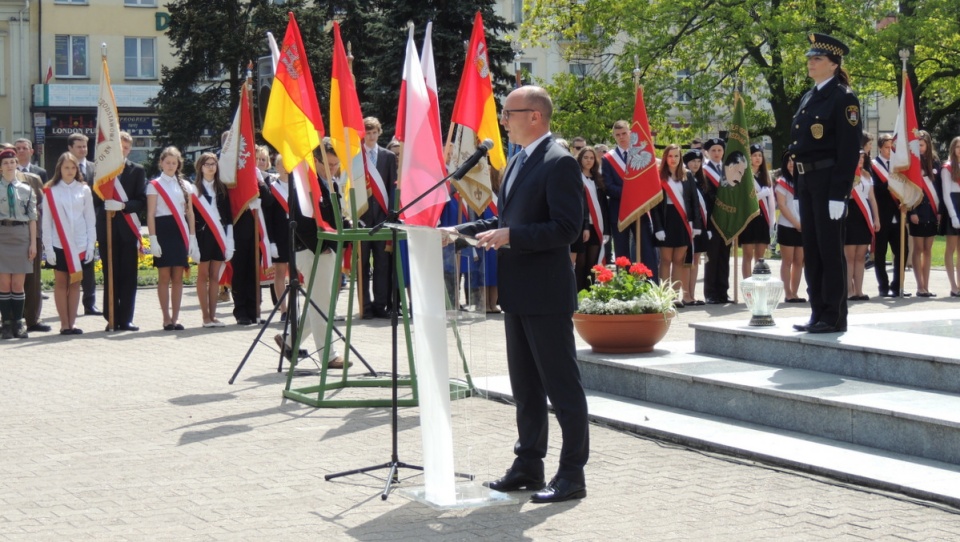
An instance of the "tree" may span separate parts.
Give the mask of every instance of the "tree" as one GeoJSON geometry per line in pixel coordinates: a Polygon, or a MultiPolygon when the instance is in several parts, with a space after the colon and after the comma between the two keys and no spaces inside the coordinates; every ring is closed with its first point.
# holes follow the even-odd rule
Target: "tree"
{"type": "MultiPolygon", "coordinates": [[[[687,131],[709,133],[724,130],[731,113],[733,89],[738,81],[743,83],[751,136],[769,135],[773,140],[776,155],[789,143],[789,126],[803,93],[811,86],[806,76],[804,53],[809,45],[807,37],[810,32],[828,33],[852,45],[853,72],[862,66],[876,67],[872,24],[893,7],[891,1],[835,0],[652,0],[645,2],[620,2],[613,0],[529,0],[526,20],[521,35],[532,44],[543,44],[561,35],[563,57],[593,63],[609,62],[613,73],[631,74],[635,58],[645,90],[646,103],[654,131],[668,131],[667,118],[672,109],[688,121],[687,131]],[[677,100],[682,95],[690,99],[677,100]]],[[[630,114],[623,110],[616,115],[596,120],[607,128],[616,119],[630,114]]],[[[561,102],[560,109],[574,106],[561,102]]]]}

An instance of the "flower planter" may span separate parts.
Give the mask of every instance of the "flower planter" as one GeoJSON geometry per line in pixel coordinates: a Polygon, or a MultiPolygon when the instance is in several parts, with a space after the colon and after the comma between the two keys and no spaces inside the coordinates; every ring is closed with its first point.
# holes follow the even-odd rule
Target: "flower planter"
{"type": "Polygon", "coordinates": [[[666,335],[675,313],[668,313],[616,315],[586,314],[574,313],[573,318],[576,331],[592,348],[595,353],[644,353],[651,352],[656,344],[666,335]]]}

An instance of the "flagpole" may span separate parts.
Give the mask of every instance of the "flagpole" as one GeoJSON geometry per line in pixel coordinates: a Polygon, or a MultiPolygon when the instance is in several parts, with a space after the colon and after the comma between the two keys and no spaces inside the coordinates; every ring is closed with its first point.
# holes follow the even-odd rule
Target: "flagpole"
{"type": "MultiPolygon", "coordinates": [[[[733,286],[733,303],[738,304],[738,293],[739,273],[738,252],[739,248],[738,244],[739,234],[733,240],[732,246],[733,258],[733,271],[734,275],[733,286]]],[[[735,105],[742,92],[743,86],[742,80],[738,76],[738,80],[735,84],[735,105]]]]}
{"type": "MultiPolygon", "coordinates": [[[[899,266],[900,288],[899,297],[905,297],[906,288],[905,285],[905,266],[907,241],[906,236],[907,232],[906,223],[906,208],[901,200],[898,207],[900,214],[899,229],[900,227],[900,244],[899,261],[895,264],[899,266]]],[[[907,49],[903,49],[898,52],[902,62],[902,76],[905,82],[908,76],[907,67],[907,62],[911,52],[907,49]]],[[[906,99],[901,96],[901,100],[906,99]]],[[[907,136],[903,134],[904,138],[907,136]]],[[[904,142],[908,141],[904,139],[904,142]]]]}
{"type": "MultiPolygon", "coordinates": [[[[115,271],[113,264],[113,254],[112,227],[115,214],[115,211],[106,211],[107,259],[107,271],[104,276],[109,275],[110,279],[107,283],[107,306],[103,308],[108,311],[108,329],[113,332],[115,325],[115,295],[114,291],[115,271]]],[[[102,64],[106,64],[107,60],[107,47],[106,43],[101,43],[102,64]]],[[[95,180],[90,179],[92,186],[95,180]]],[[[118,180],[114,178],[114,184],[118,180]]]]}
{"type": "MultiPolygon", "coordinates": [[[[636,261],[642,261],[642,254],[641,223],[643,214],[639,214],[635,222],[635,247],[636,261]]],[[[633,76],[635,88],[635,93],[642,88],[639,83],[640,73],[638,58],[635,54],[634,58],[635,66],[633,72],[633,76]]],[[[663,281],[664,277],[660,277],[661,281],[663,281]]]]}
{"type": "MultiPolygon", "coordinates": [[[[254,265],[255,291],[256,321],[259,325],[261,313],[261,290],[260,286],[261,270],[261,260],[260,245],[261,241],[259,225],[260,225],[258,209],[250,209],[253,220],[254,236],[254,265]]],[[[248,61],[248,64],[242,92],[248,92],[252,91],[252,61],[248,61]]],[[[252,103],[248,103],[250,117],[252,120],[252,103]]],[[[257,197],[259,198],[259,185],[257,197]]]]}

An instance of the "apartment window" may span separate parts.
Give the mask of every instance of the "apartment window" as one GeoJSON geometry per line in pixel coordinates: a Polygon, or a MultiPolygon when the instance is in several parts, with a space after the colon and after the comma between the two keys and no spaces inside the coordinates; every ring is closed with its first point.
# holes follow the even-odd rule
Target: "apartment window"
{"type": "Polygon", "coordinates": [[[676,80],[678,89],[676,93],[676,102],[684,104],[690,103],[692,97],[690,92],[686,90],[679,90],[689,85],[691,77],[689,70],[685,69],[677,72],[676,80]]]}
{"type": "Polygon", "coordinates": [[[74,78],[88,77],[87,44],[88,36],[62,35],[55,35],[55,74],[57,77],[74,78]]]}
{"type": "Polygon", "coordinates": [[[124,5],[134,7],[156,7],[156,0],[124,0],[124,5]]]}
{"type": "Polygon", "coordinates": [[[125,73],[126,79],[156,79],[157,75],[156,62],[156,42],[155,38],[132,38],[128,37],[124,39],[125,73]]]}
{"type": "Polygon", "coordinates": [[[589,69],[589,64],[581,63],[569,63],[569,73],[578,77],[583,77],[587,76],[589,69]]]}
{"type": "Polygon", "coordinates": [[[519,24],[523,23],[524,17],[523,4],[523,0],[514,0],[513,4],[514,14],[514,23],[519,24]]]}
{"type": "Polygon", "coordinates": [[[73,4],[84,5],[88,4],[88,0],[54,0],[54,4],[73,4]]]}

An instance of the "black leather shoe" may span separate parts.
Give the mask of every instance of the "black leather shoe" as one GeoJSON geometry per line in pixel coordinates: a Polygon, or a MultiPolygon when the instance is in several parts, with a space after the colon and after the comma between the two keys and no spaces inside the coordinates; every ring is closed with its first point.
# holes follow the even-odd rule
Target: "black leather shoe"
{"type": "Polygon", "coordinates": [[[87,316],[98,316],[103,315],[103,313],[99,308],[95,306],[90,306],[92,307],[86,308],[84,310],[84,315],[87,316]]]}
{"type": "Polygon", "coordinates": [[[795,324],[793,325],[793,329],[797,331],[806,332],[813,325],[817,323],[813,321],[809,321],[803,324],[795,324]]]}
{"type": "Polygon", "coordinates": [[[41,323],[37,323],[28,327],[27,330],[29,332],[50,332],[52,328],[48,325],[41,323]]]}
{"type": "Polygon", "coordinates": [[[846,324],[835,325],[831,325],[821,321],[807,327],[806,332],[816,334],[825,333],[829,333],[846,332],[846,324]]]}
{"type": "Polygon", "coordinates": [[[547,487],[531,496],[530,501],[534,503],[554,503],[577,499],[581,499],[586,497],[586,489],[585,484],[564,479],[560,479],[554,478],[547,487]]]}
{"type": "Polygon", "coordinates": [[[483,485],[497,491],[506,492],[517,491],[522,489],[533,490],[539,490],[545,487],[543,475],[539,476],[532,475],[514,468],[510,468],[506,472],[504,476],[494,481],[488,482],[484,482],[483,485]]]}
{"type": "Polygon", "coordinates": [[[132,332],[139,331],[139,327],[132,323],[127,323],[127,324],[116,326],[116,329],[120,331],[130,331],[132,332]]]}
{"type": "Polygon", "coordinates": [[[365,310],[362,316],[362,320],[372,320],[374,317],[372,310],[365,310]]]}
{"type": "Polygon", "coordinates": [[[236,323],[240,326],[249,326],[253,324],[252,320],[248,318],[238,318],[236,323]]]}

